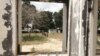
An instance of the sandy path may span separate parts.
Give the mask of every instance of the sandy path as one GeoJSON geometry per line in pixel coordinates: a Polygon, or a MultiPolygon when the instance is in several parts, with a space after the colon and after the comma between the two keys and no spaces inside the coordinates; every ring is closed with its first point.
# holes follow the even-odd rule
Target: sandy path
{"type": "Polygon", "coordinates": [[[50,38],[49,37],[49,41],[45,43],[36,45],[37,44],[33,45],[23,45],[22,48],[22,52],[31,52],[31,49],[34,47],[36,51],[40,51],[41,52],[42,50],[42,53],[45,49],[45,52],[49,52],[50,50],[50,52],[55,51],[62,51],[62,41],[50,38]]]}

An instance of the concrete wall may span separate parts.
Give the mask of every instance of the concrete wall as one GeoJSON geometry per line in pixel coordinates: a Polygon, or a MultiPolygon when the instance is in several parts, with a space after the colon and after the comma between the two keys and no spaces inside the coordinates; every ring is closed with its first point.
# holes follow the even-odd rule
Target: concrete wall
{"type": "MultiPolygon", "coordinates": [[[[69,5],[69,12],[68,27],[68,44],[64,42],[64,44],[67,44],[68,46],[68,50],[67,50],[68,52],[68,56],[95,56],[95,52],[96,46],[95,48],[96,42],[96,37],[95,39],[96,35],[97,19],[97,4],[98,0],[88,0],[90,1],[84,0],[70,0],[69,5]]],[[[16,54],[17,50],[16,52],[17,46],[16,47],[17,40],[17,36],[16,38],[17,33],[16,24],[17,26],[16,10],[16,0],[3,0],[1,1],[0,2],[0,56],[16,56],[16,54]]],[[[67,47],[62,47],[65,49],[67,48],[67,47]]],[[[63,35],[66,36],[67,32],[66,34],[63,35]]],[[[66,39],[65,37],[64,41],[66,39]]],[[[63,17],[66,18],[68,17],[63,17]]],[[[65,23],[67,22],[66,20],[65,23]]],[[[64,14],[66,14],[65,12],[64,14]]]]}
{"type": "Polygon", "coordinates": [[[16,19],[16,15],[15,12],[16,14],[15,7],[16,7],[15,4],[15,0],[10,0],[12,1],[8,0],[2,0],[4,1],[0,1],[0,56],[12,56],[16,54],[15,52],[16,48],[15,44],[16,42],[15,37],[16,39],[16,22],[15,24],[16,19]]]}

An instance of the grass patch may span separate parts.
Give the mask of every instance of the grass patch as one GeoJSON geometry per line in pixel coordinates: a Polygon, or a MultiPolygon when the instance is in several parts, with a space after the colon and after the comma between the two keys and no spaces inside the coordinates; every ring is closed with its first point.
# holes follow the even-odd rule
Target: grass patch
{"type": "Polygon", "coordinates": [[[51,38],[62,41],[63,37],[63,33],[50,33],[48,36],[48,38],[51,38]]]}
{"type": "Polygon", "coordinates": [[[22,36],[23,38],[22,42],[23,41],[44,41],[46,38],[47,37],[35,35],[31,36],[27,35],[26,36],[22,36]]]}
{"type": "Polygon", "coordinates": [[[31,33],[29,37],[29,33],[23,33],[22,36],[22,42],[19,44],[26,45],[31,45],[32,43],[32,45],[36,44],[40,44],[48,42],[48,38],[51,38],[56,39],[62,41],[63,37],[63,34],[61,33],[49,33],[47,38],[47,36],[43,36],[42,33],[31,33]]]}
{"type": "Polygon", "coordinates": [[[30,36],[32,35],[28,36],[30,35],[25,35],[23,36],[22,37],[22,44],[26,45],[33,44],[39,44],[43,43],[47,41],[47,38],[45,36],[35,35],[30,36]]]}

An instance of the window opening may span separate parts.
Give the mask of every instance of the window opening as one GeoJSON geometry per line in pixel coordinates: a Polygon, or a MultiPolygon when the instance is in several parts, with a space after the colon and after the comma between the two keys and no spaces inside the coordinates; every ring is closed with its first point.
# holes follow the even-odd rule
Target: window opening
{"type": "Polygon", "coordinates": [[[63,36],[63,3],[58,3],[44,2],[28,1],[24,1],[20,2],[22,3],[22,16],[20,17],[22,17],[21,21],[22,19],[21,24],[21,38],[20,36],[21,41],[19,42],[20,44],[20,51],[23,52],[41,52],[45,53],[48,52],[46,53],[58,52],[62,52],[63,36]]]}

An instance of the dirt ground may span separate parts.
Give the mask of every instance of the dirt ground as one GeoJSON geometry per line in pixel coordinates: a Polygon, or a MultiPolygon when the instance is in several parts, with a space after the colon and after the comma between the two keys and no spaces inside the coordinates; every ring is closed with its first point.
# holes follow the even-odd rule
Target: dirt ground
{"type": "Polygon", "coordinates": [[[40,44],[26,45],[22,45],[22,52],[32,52],[32,49],[33,47],[36,52],[61,52],[62,50],[62,34],[52,34],[48,36],[48,41],[44,43],[40,44]],[[53,39],[53,37],[54,37],[54,38],[53,39]]]}
{"type": "Polygon", "coordinates": [[[42,51],[47,52],[52,52],[56,51],[54,52],[59,51],[57,52],[62,51],[62,41],[59,41],[55,39],[49,39],[49,42],[48,42],[41,44],[29,45],[23,45],[22,48],[22,52],[31,52],[33,47],[34,47],[34,49],[38,52],[44,52],[42,51]]]}

